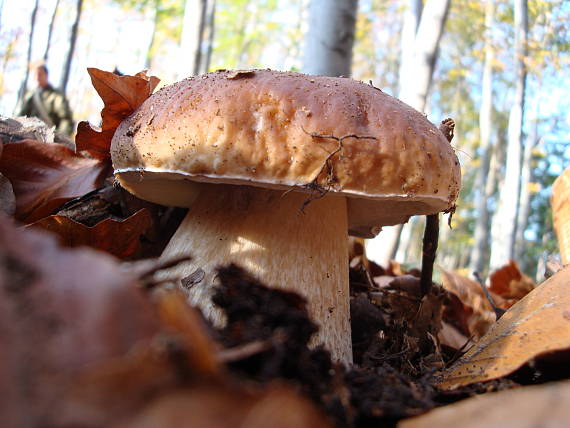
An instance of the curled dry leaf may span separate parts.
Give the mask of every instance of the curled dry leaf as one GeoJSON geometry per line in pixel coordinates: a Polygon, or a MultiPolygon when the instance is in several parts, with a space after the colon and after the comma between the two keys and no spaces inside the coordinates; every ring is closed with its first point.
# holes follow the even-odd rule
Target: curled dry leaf
{"type": "Polygon", "coordinates": [[[109,218],[99,222],[90,228],[65,216],[57,215],[46,217],[29,226],[42,228],[58,235],[61,244],[66,247],[87,246],[106,252],[124,260],[128,260],[140,253],[142,249],[141,238],[153,226],[153,220],[149,210],[143,208],[124,220],[118,221],[109,218]]]}
{"type": "Polygon", "coordinates": [[[570,271],[570,267],[567,267],[543,283],[509,309],[492,327],[487,334],[445,373],[439,386],[444,389],[453,389],[457,387],[498,378],[510,374],[532,359],[545,354],[570,349],[570,271]]]}
{"type": "Polygon", "coordinates": [[[87,150],[96,159],[110,159],[109,149],[113,135],[118,125],[150,96],[159,82],[159,79],[153,76],[147,76],[145,71],[132,76],[121,76],[94,68],[88,68],[92,83],[105,104],[101,113],[102,121],[101,129],[93,127],[87,122],[79,122],[76,140],[77,151],[87,150]]]}
{"type": "Polygon", "coordinates": [[[507,308],[522,298],[537,286],[532,279],[521,272],[516,261],[510,260],[508,264],[492,272],[489,278],[489,287],[490,291],[499,296],[506,301],[500,307],[507,308]]]}
{"type": "Polygon", "coordinates": [[[16,211],[15,215],[18,220],[30,223],[51,214],[57,208],[67,201],[87,193],[101,186],[107,175],[109,170],[107,165],[95,159],[88,159],[77,154],[62,145],[54,144],[48,144],[32,140],[25,140],[4,145],[0,162],[0,172],[11,181],[16,199],[16,211]]]}
{"type": "Polygon", "coordinates": [[[466,277],[454,272],[446,271],[440,268],[443,288],[455,296],[459,299],[460,304],[455,304],[456,302],[452,301],[447,310],[453,312],[452,316],[448,318],[458,327],[461,332],[468,337],[472,336],[477,339],[484,335],[495,321],[496,318],[495,313],[489,302],[484,294],[480,284],[466,277]]]}
{"type": "Polygon", "coordinates": [[[0,211],[10,216],[14,216],[16,209],[16,201],[12,185],[10,181],[6,177],[0,173],[0,211]]]}
{"type": "Polygon", "coordinates": [[[267,427],[280,428],[327,428],[333,425],[313,405],[289,388],[282,385],[272,385],[265,391],[258,393],[232,387],[211,385],[207,386],[203,385],[192,389],[180,390],[159,398],[132,419],[115,426],[115,428],[150,428],[159,427],[163,428],[188,427],[231,428],[237,427],[250,428],[263,428],[267,427]]]}
{"type": "Polygon", "coordinates": [[[466,428],[494,427],[501,428],[508,426],[520,428],[549,427],[566,427],[570,418],[570,381],[564,381],[535,386],[531,386],[518,389],[489,393],[471,398],[433,410],[424,415],[402,421],[398,424],[398,428],[459,427],[466,428]]]}

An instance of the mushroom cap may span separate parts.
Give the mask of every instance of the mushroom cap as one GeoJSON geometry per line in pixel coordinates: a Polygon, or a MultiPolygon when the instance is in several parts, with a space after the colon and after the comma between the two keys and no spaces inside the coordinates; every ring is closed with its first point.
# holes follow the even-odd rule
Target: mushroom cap
{"type": "Polygon", "coordinates": [[[347,78],[337,78],[267,70],[246,71],[220,71],[189,78],[166,87],[151,96],[130,116],[121,123],[112,140],[111,151],[115,175],[122,186],[143,199],[172,206],[190,206],[192,200],[183,190],[192,182],[227,183],[307,192],[310,199],[329,192],[347,196],[349,231],[356,236],[371,237],[378,233],[381,226],[403,223],[412,215],[431,214],[451,209],[460,190],[460,166],[454,151],[443,134],[418,111],[370,85],[347,78]]]}

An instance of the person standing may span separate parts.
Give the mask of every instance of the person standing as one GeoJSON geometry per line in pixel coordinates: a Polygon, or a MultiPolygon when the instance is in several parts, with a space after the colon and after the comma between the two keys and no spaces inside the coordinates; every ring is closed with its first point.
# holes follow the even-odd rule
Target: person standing
{"type": "Polygon", "coordinates": [[[20,116],[37,117],[51,127],[56,126],[56,132],[69,137],[74,133],[74,126],[72,113],[65,95],[56,89],[49,83],[48,76],[48,70],[46,66],[42,64],[35,68],[35,74],[38,86],[36,90],[26,97],[18,114],[20,116]]]}

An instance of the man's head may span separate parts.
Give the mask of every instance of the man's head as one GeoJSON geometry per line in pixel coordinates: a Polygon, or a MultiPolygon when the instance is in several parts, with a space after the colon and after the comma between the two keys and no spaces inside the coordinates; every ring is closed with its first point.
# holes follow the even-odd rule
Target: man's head
{"type": "Polygon", "coordinates": [[[39,87],[43,88],[44,89],[49,85],[48,78],[48,70],[46,66],[44,65],[39,65],[36,69],[36,79],[39,87]]]}

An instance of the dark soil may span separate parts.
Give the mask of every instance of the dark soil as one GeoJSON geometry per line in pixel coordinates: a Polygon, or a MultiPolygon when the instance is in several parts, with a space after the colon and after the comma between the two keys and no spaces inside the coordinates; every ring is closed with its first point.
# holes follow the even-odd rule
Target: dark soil
{"type": "MultiPolygon", "coordinates": [[[[275,379],[284,379],[293,384],[322,408],[341,427],[394,426],[400,419],[421,414],[437,406],[449,403],[481,392],[474,388],[449,394],[440,393],[434,385],[436,370],[442,368],[450,357],[442,354],[437,345],[429,336],[438,330],[446,294],[435,283],[428,297],[420,300],[419,279],[412,276],[394,289],[380,290],[369,284],[366,273],[361,266],[351,270],[351,315],[355,365],[349,369],[333,364],[327,351],[321,348],[309,349],[308,343],[317,326],[307,316],[304,299],[296,294],[267,288],[239,267],[233,265],[219,270],[220,285],[214,297],[214,302],[226,312],[228,322],[226,327],[216,332],[216,339],[228,349],[240,349],[228,362],[228,367],[239,378],[262,383],[275,379]],[[430,322],[426,322],[425,313],[430,314],[430,322]]],[[[504,382],[486,386],[486,391],[505,388],[504,382]]],[[[515,383],[508,382],[507,388],[515,383]]]]}

